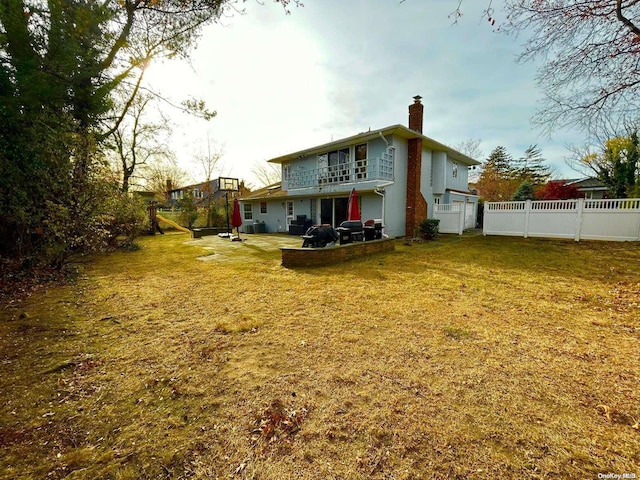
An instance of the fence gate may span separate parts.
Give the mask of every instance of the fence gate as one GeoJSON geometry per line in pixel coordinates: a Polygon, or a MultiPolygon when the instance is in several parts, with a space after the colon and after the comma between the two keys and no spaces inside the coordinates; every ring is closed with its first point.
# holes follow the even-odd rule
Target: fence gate
{"type": "Polygon", "coordinates": [[[476,203],[465,202],[465,212],[464,229],[472,229],[476,227],[476,218],[477,214],[475,206],[478,204],[476,203]]]}
{"type": "Polygon", "coordinates": [[[452,233],[462,235],[464,229],[465,217],[465,213],[464,202],[457,202],[450,204],[436,204],[434,207],[434,218],[440,220],[439,227],[439,233],[452,233]]]}

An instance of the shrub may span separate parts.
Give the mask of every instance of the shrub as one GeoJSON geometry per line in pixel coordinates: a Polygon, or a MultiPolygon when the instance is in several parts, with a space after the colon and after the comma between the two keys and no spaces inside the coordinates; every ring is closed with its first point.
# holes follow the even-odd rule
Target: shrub
{"type": "Polygon", "coordinates": [[[94,252],[114,247],[130,245],[141,231],[146,220],[145,211],[140,200],[130,194],[121,192],[119,185],[109,180],[98,178],[84,184],[78,195],[78,201],[68,203],[47,201],[41,237],[43,258],[52,266],[61,269],[72,255],[94,252]]]}
{"type": "Polygon", "coordinates": [[[185,192],[183,197],[178,202],[178,206],[181,210],[180,219],[180,223],[187,226],[187,228],[192,229],[199,215],[197,207],[192,192],[185,192]]]}
{"type": "Polygon", "coordinates": [[[105,233],[105,241],[109,247],[125,247],[130,248],[136,238],[143,230],[147,221],[147,214],[140,198],[126,192],[116,191],[105,199],[103,207],[104,212],[100,219],[101,227],[105,233]]]}
{"type": "Polygon", "coordinates": [[[513,201],[518,201],[535,200],[536,198],[534,190],[534,187],[532,183],[528,181],[523,181],[520,185],[517,190],[514,194],[511,199],[513,201]]]}
{"type": "Polygon", "coordinates": [[[558,180],[554,181],[550,181],[540,189],[538,196],[542,200],[563,200],[567,199],[580,198],[580,194],[576,185],[568,185],[565,180],[558,180]]]}
{"type": "Polygon", "coordinates": [[[433,239],[438,235],[439,231],[439,225],[440,219],[426,219],[421,222],[420,227],[420,231],[422,238],[427,239],[433,239]]]}

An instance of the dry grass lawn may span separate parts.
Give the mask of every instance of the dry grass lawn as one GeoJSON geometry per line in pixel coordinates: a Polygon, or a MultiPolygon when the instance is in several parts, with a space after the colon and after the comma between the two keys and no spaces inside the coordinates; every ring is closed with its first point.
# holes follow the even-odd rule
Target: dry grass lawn
{"type": "Polygon", "coordinates": [[[142,238],[140,250],[97,257],[83,265],[81,277],[74,285],[53,287],[0,308],[0,479],[146,479],[167,478],[286,479],[549,478],[596,479],[606,473],[640,475],[640,244],[557,241],[498,237],[444,237],[437,242],[406,244],[398,240],[395,252],[313,270],[287,270],[280,266],[280,251],[264,249],[250,240],[242,244],[216,239],[192,241],[184,234],[142,238]]]}

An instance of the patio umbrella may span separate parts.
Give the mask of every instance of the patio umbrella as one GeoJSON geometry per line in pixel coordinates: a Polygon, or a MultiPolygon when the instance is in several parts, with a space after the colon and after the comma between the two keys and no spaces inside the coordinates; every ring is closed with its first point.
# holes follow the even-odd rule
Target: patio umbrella
{"type": "Polygon", "coordinates": [[[361,216],[359,211],[357,195],[355,188],[351,192],[348,203],[348,214],[347,221],[357,221],[361,220],[361,216]]]}
{"type": "Polygon", "coordinates": [[[237,196],[234,200],[233,207],[232,218],[231,225],[237,229],[238,239],[240,239],[240,235],[239,228],[243,223],[239,205],[239,203],[237,196]]]}

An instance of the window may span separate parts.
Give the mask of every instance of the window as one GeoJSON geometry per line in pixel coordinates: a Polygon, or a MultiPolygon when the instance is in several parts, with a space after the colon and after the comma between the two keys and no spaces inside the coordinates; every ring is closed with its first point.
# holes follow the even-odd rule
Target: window
{"type": "Polygon", "coordinates": [[[337,150],[322,154],[318,156],[319,183],[331,183],[349,181],[349,148],[337,150]]]}
{"type": "Polygon", "coordinates": [[[246,203],[243,204],[244,215],[244,219],[247,220],[251,220],[253,219],[252,210],[252,204],[246,203]]]}
{"type": "Polygon", "coordinates": [[[260,213],[263,214],[267,214],[267,202],[265,201],[261,201],[260,204],[260,213]]]}
{"type": "Polygon", "coordinates": [[[367,179],[367,144],[355,145],[355,157],[356,179],[367,179]]]}
{"type": "Polygon", "coordinates": [[[441,197],[440,196],[436,196],[435,198],[434,196],[434,203],[435,205],[439,205],[441,201],[441,197]]]}
{"type": "Polygon", "coordinates": [[[313,223],[315,224],[317,220],[317,203],[316,199],[312,198],[311,200],[310,198],[310,217],[313,223]]]}
{"type": "Polygon", "coordinates": [[[290,177],[291,165],[289,164],[287,164],[282,166],[282,181],[287,183],[290,177]]]}
{"type": "MultiPolygon", "coordinates": [[[[338,172],[338,181],[342,182],[345,181],[349,181],[349,148],[345,149],[342,149],[337,152],[338,172]]],[[[331,153],[330,155],[330,166],[331,164],[331,153]]]]}
{"type": "Polygon", "coordinates": [[[318,173],[319,171],[318,179],[319,183],[326,183],[328,179],[328,159],[327,154],[322,154],[318,156],[318,173]]]}
{"type": "Polygon", "coordinates": [[[453,164],[452,171],[452,177],[454,178],[458,178],[458,165],[455,161],[453,164]]]}
{"type": "Polygon", "coordinates": [[[294,205],[293,201],[287,201],[286,207],[287,211],[287,216],[293,217],[294,213],[294,205]]]}

